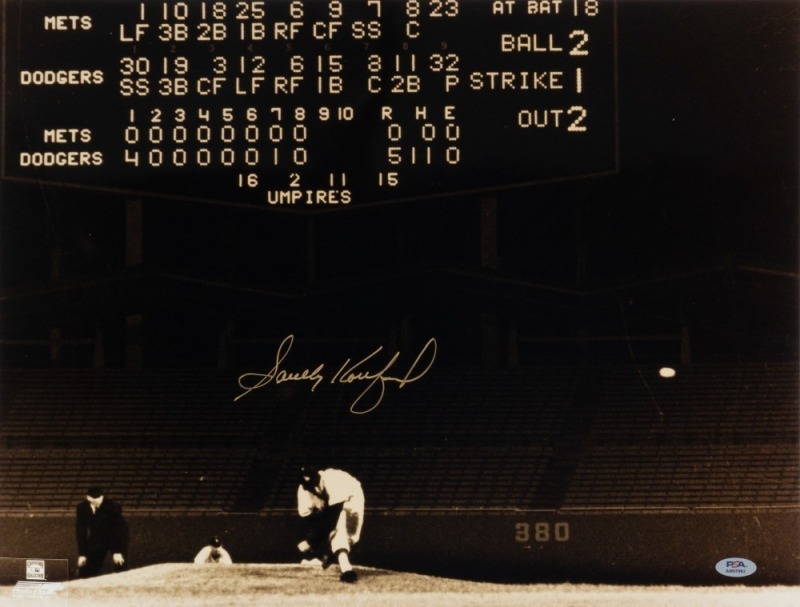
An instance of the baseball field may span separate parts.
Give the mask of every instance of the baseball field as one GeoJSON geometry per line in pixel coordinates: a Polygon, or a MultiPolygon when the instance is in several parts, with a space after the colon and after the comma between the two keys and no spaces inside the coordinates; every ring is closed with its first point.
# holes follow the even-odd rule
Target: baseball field
{"type": "Polygon", "coordinates": [[[77,580],[66,583],[56,599],[1,598],[0,605],[19,605],[93,607],[196,607],[228,605],[234,606],[285,607],[511,607],[537,606],[553,607],[800,607],[800,587],[773,586],[765,587],[747,587],[735,584],[711,587],[653,586],[646,587],[574,584],[490,584],[412,574],[373,568],[359,568],[359,581],[354,584],[341,584],[335,567],[328,570],[290,564],[237,564],[230,566],[201,566],[171,563],[151,566],[87,580],[77,580]]]}

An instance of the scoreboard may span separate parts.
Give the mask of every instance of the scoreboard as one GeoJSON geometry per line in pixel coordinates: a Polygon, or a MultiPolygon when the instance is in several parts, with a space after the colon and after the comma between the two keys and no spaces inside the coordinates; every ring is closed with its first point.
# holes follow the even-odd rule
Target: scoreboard
{"type": "Polygon", "coordinates": [[[352,206],[489,191],[616,170],[616,6],[607,0],[3,0],[3,178],[124,193],[272,208],[311,209],[352,206]]]}

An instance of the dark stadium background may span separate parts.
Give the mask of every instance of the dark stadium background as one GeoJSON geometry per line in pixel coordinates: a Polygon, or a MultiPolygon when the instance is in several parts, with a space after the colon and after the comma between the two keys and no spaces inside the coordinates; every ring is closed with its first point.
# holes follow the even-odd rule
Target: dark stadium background
{"type": "Polygon", "coordinates": [[[619,86],[619,169],[616,174],[482,194],[313,214],[275,212],[3,182],[0,206],[0,338],[2,346],[0,436],[0,555],[74,558],[70,513],[90,482],[103,481],[125,507],[132,526],[131,564],[189,559],[211,533],[221,533],[238,560],[292,560],[297,523],[291,513],[295,470],[303,462],[347,467],[364,480],[370,510],[356,562],[488,578],[710,583],[730,582],[713,571],[717,560],[743,556],[760,564],[754,583],[797,583],[798,386],[798,9],[794,2],[618,2],[619,86]],[[390,393],[374,413],[355,417],[346,410],[353,388],[264,388],[234,404],[239,372],[268,369],[281,338],[294,333],[296,367],[363,356],[378,345],[410,354],[434,336],[440,345],[435,366],[425,380],[390,393]],[[672,384],[656,376],[662,364],[678,369],[672,384]],[[549,539],[523,538],[541,524],[549,539]]]}

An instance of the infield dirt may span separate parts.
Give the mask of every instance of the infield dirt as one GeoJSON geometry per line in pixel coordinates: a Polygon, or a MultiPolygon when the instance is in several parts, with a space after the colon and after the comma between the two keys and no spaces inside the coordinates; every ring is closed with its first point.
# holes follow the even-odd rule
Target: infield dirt
{"type": "Polygon", "coordinates": [[[58,597],[45,599],[11,598],[11,587],[1,588],[0,606],[23,605],[30,607],[204,607],[208,606],[311,607],[522,607],[530,606],[567,607],[800,607],[800,587],[747,587],[739,585],[724,585],[712,587],[587,585],[583,584],[490,584],[368,568],[359,568],[359,581],[354,584],[341,584],[335,567],[328,570],[292,564],[237,564],[230,566],[204,566],[172,563],[151,566],[87,580],[77,580],[66,583],[58,597]]]}

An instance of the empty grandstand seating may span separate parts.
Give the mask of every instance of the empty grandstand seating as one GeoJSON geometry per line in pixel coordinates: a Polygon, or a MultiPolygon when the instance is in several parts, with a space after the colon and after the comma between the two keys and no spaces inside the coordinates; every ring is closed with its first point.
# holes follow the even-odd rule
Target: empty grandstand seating
{"type": "Polygon", "coordinates": [[[603,379],[604,388],[596,397],[597,412],[580,463],[575,471],[564,507],[639,507],[788,506],[796,504],[800,495],[800,471],[798,467],[798,413],[797,370],[793,365],[725,365],[683,368],[674,379],[663,380],[652,371],[647,375],[636,369],[606,369],[603,379]]]}
{"type": "Polygon", "coordinates": [[[249,450],[226,448],[147,448],[123,447],[115,449],[86,447],[73,449],[51,448],[38,449],[18,448],[0,451],[0,474],[5,488],[0,491],[0,509],[7,511],[61,511],[71,509],[83,498],[88,487],[97,484],[103,486],[130,510],[220,510],[229,508],[245,477],[252,455],[249,450]]]}
{"type": "Polygon", "coordinates": [[[796,365],[782,365],[686,366],[670,381],[659,378],[655,368],[541,368],[436,370],[423,380],[399,390],[392,385],[375,411],[362,415],[351,414],[350,405],[363,388],[354,386],[271,386],[233,402],[240,391],[231,371],[9,370],[0,373],[3,401],[0,437],[0,508],[3,512],[60,511],[73,508],[89,484],[102,482],[129,510],[185,512],[292,509],[298,467],[306,463],[350,469],[364,482],[370,509],[529,509],[678,508],[793,505],[798,502],[798,382],[796,365]]]}
{"type": "Polygon", "coordinates": [[[777,444],[756,446],[729,445],[605,446],[588,449],[574,477],[564,506],[572,508],[611,507],[635,508],[702,507],[739,507],[746,506],[791,507],[798,502],[798,457],[796,445],[777,444]]]}

